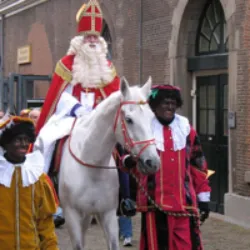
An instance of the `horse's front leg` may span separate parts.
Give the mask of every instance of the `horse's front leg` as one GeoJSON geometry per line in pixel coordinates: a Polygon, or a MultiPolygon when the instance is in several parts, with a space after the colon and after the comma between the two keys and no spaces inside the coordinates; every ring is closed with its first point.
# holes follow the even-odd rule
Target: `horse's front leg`
{"type": "Polygon", "coordinates": [[[104,232],[108,247],[109,250],[120,250],[119,243],[119,238],[118,221],[116,213],[116,209],[100,214],[97,215],[99,221],[104,231],[104,232]]]}
{"type": "Polygon", "coordinates": [[[73,250],[83,250],[84,248],[84,244],[82,241],[82,221],[84,220],[84,216],[83,216],[74,208],[69,207],[71,206],[64,206],[63,210],[64,212],[66,223],[66,224],[70,237],[73,248],[73,250]]]}

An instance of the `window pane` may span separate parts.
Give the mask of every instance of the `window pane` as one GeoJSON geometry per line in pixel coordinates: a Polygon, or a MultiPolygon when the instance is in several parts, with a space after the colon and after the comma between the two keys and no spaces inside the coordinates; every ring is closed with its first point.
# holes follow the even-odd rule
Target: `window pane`
{"type": "Polygon", "coordinates": [[[220,10],[221,12],[220,3],[218,5],[218,1],[214,1],[216,2],[213,2],[213,8],[215,17],[216,23],[218,23],[220,19],[220,12],[221,14],[220,10]]]}
{"type": "Polygon", "coordinates": [[[215,85],[209,85],[208,88],[208,108],[214,108],[215,110],[216,100],[216,93],[215,89],[216,91],[215,85]]]}
{"type": "Polygon", "coordinates": [[[222,8],[221,4],[219,0],[211,0],[209,5],[206,7],[205,14],[201,18],[201,23],[200,28],[198,31],[198,42],[197,46],[198,50],[197,49],[198,54],[211,53],[209,54],[218,53],[224,53],[227,49],[228,44],[227,39],[228,41],[228,36],[226,26],[226,22],[224,12],[222,8]]]}
{"type": "Polygon", "coordinates": [[[206,16],[208,20],[211,27],[212,28],[215,26],[216,22],[215,17],[215,13],[214,13],[212,5],[210,5],[206,14],[206,16]]]}
{"type": "Polygon", "coordinates": [[[206,115],[207,111],[205,110],[200,110],[199,117],[199,134],[206,135],[207,128],[206,115]]]}
{"type": "Polygon", "coordinates": [[[205,103],[207,103],[206,98],[207,100],[206,95],[206,87],[205,85],[201,85],[199,88],[199,107],[202,108],[206,108],[207,104],[205,103]]]}
{"type": "Polygon", "coordinates": [[[224,109],[227,109],[228,105],[228,85],[224,85],[223,88],[223,96],[224,94],[223,99],[224,105],[224,109]]]}
{"type": "Polygon", "coordinates": [[[216,41],[217,45],[220,44],[221,30],[221,29],[220,25],[217,25],[216,29],[214,31],[213,35],[216,41]]]}
{"type": "Polygon", "coordinates": [[[215,110],[209,110],[208,113],[209,111],[208,116],[208,125],[209,123],[208,128],[208,134],[211,135],[215,135],[215,110]]]}
{"type": "Polygon", "coordinates": [[[202,36],[200,38],[199,51],[202,52],[208,52],[209,50],[209,41],[207,39],[202,36]]]}
{"type": "Polygon", "coordinates": [[[224,136],[228,136],[228,110],[224,110],[223,119],[224,122],[223,127],[223,134],[224,136]]]}
{"type": "Polygon", "coordinates": [[[214,35],[211,40],[210,47],[210,51],[217,51],[218,49],[218,45],[214,37],[214,35]]]}
{"type": "Polygon", "coordinates": [[[212,32],[209,24],[206,18],[204,18],[201,30],[202,34],[208,38],[208,40],[211,36],[211,32],[212,32]]]}
{"type": "Polygon", "coordinates": [[[226,21],[224,24],[224,42],[225,44],[228,38],[228,31],[226,21]]]}

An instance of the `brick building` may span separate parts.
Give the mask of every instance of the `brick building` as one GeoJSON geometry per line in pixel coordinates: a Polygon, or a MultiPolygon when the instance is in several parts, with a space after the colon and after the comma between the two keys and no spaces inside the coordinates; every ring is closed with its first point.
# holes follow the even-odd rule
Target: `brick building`
{"type": "MultiPolygon", "coordinates": [[[[181,112],[187,116],[199,132],[209,164],[209,168],[216,170],[216,174],[210,178],[213,189],[212,198],[212,206],[214,211],[223,213],[242,223],[250,223],[250,186],[250,135],[249,131],[250,127],[250,97],[250,61],[248,57],[250,53],[250,1],[245,0],[127,0],[99,0],[102,8],[105,20],[104,35],[109,42],[111,55],[119,75],[125,75],[131,83],[143,83],[150,74],[153,78],[154,83],[169,83],[182,87],[185,104],[181,112]]],[[[75,14],[85,0],[32,0],[20,1],[6,0],[0,2],[1,27],[1,54],[2,62],[1,73],[6,77],[12,72],[23,75],[31,74],[38,75],[48,75],[52,74],[55,64],[59,58],[63,56],[68,48],[70,39],[76,34],[75,14]],[[30,45],[32,52],[31,60],[27,63],[17,63],[17,50],[26,45],[30,45]]],[[[44,97],[49,84],[38,84],[31,90],[34,97],[44,97]]]]}

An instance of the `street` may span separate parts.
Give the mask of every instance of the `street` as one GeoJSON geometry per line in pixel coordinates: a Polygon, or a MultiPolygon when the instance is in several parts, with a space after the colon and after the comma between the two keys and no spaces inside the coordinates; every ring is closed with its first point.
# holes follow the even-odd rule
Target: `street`
{"type": "MultiPolygon", "coordinates": [[[[245,229],[240,227],[220,220],[215,218],[209,218],[202,227],[203,239],[205,250],[250,250],[250,230],[245,229]]],[[[92,225],[89,229],[87,236],[87,245],[86,250],[103,250],[107,249],[103,234],[99,226],[100,225],[92,225]]],[[[65,226],[57,230],[57,234],[59,238],[59,244],[60,250],[72,250],[70,240],[65,226]]],[[[127,248],[121,247],[121,249],[126,249],[137,250],[139,243],[140,217],[138,214],[133,220],[133,231],[134,235],[133,240],[133,247],[127,248]]]]}

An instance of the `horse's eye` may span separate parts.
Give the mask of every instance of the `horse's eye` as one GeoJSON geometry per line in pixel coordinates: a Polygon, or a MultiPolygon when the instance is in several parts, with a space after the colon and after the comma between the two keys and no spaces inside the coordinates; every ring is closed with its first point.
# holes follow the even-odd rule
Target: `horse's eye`
{"type": "Polygon", "coordinates": [[[125,117],[125,121],[129,124],[133,124],[133,120],[131,118],[127,117],[125,117]]]}

